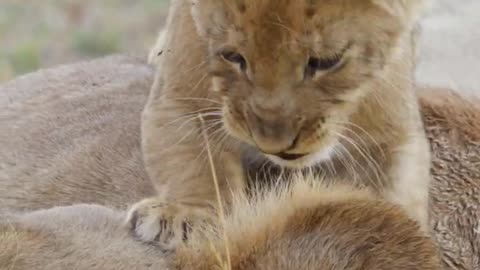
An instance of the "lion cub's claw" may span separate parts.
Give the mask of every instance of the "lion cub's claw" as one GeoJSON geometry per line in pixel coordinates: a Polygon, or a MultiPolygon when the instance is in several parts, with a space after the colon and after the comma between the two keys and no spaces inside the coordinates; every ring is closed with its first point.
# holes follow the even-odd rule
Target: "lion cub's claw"
{"type": "Polygon", "coordinates": [[[144,200],[138,203],[131,208],[127,216],[127,225],[136,238],[144,242],[157,245],[166,250],[174,249],[177,245],[183,241],[187,240],[188,236],[195,225],[212,222],[213,216],[210,211],[202,207],[196,207],[179,203],[168,203],[161,199],[153,198],[144,200]]]}

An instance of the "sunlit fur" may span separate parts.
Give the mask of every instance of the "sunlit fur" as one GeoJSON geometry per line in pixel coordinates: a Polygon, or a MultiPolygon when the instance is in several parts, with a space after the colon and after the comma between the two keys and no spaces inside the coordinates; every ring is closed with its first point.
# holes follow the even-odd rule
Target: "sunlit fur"
{"type": "Polygon", "coordinates": [[[205,156],[205,144],[197,114],[203,114],[211,143],[222,192],[226,201],[243,180],[262,171],[307,169],[319,172],[327,182],[338,177],[360,187],[367,187],[391,201],[403,206],[411,216],[425,227],[427,220],[427,209],[430,157],[412,84],[415,54],[415,25],[423,1],[337,0],[216,0],[172,1],[162,46],[163,53],[157,63],[159,68],[142,121],[142,140],[144,159],[149,176],[159,191],[158,197],[143,202],[132,208],[130,218],[138,219],[140,225],[134,229],[140,238],[149,241],[159,227],[155,221],[168,217],[172,224],[181,224],[180,219],[196,220],[200,214],[189,218],[193,209],[207,209],[213,206],[215,194],[205,156]],[[304,73],[309,57],[328,59],[335,55],[342,57],[334,68],[311,74],[304,73]],[[245,65],[230,62],[226,53],[240,53],[245,60],[245,65]],[[244,169],[239,180],[224,168],[236,166],[244,169]],[[306,155],[295,160],[283,159],[278,153],[306,155]],[[178,212],[177,218],[171,216],[171,211],[178,212]]]}
{"type": "Polygon", "coordinates": [[[180,246],[175,255],[176,269],[201,270],[218,269],[227,270],[242,269],[257,270],[304,270],[405,269],[439,269],[438,259],[435,247],[431,241],[405,213],[401,208],[376,198],[366,190],[357,190],[349,186],[336,185],[326,186],[318,183],[319,179],[315,179],[308,175],[297,175],[292,179],[293,184],[288,188],[280,185],[275,188],[275,192],[256,192],[253,201],[239,193],[233,198],[232,211],[226,218],[225,234],[221,233],[224,228],[198,230],[192,236],[191,241],[185,245],[180,246]]]}

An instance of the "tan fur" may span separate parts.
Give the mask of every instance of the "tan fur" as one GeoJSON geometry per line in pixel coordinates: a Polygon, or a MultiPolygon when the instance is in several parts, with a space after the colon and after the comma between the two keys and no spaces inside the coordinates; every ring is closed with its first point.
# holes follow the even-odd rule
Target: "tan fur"
{"type": "MultiPolygon", "coordinates": [[[[138,120],[147,97],[154,72],[142,60],[124,56],[108,58],[37,72],[0,86],[0,126],[5,127],[0,134],[0,206],[5,211],[27,211],[83,203],[98,204],[116,208],[122,208],[152,194],[153,187],[147,178],[141,162],[138,126],[138,120]]],[[[432,183],[430,188],[431,230],[440,247],[444,269],[472,270],[480,264],[480,240],[478,232],[480,214],[477,210],[480,205],[480,178],[479,163],[480,135],[478,101],[473,99],[469,102],[446,91],[422,90],[419,94],[427,133],[433,150],[432,183]]],[[[158,251],[133,240],[131,236],[117,230],[123,214],[96,207],[73,206],[75,207],[33,216],[21,230],[25,242],[26,256],[41,269],[71,269],[72,263],[92,270],[92,262],[119,262],[97,266],[101,269],[131,269],[142,265],[139,260],[161,267],[163,260],[158,261],[158,251]],[[46,230],[40,222],[43,218],[48,225],[46,230]],[[53,234],[61,238],[58,242],[54,242],[53,234]],[[92,260],[97,252],[102,259],[92,260]]],[[[323,199],[308,196],[303,204],[323,199]]],[[[16,244],[7,239],[10,251],[16,251],[16,244]]],[[[11,231],[11,226],[2,225],[2,233],[11,231]]],[[[14,258],[11,252],[1,255],[14,258]]],[[[4,225],[10,219],[1,218],[4,225]]]]}
{"type": "MultiPolygon", "coordinates": [[[[410,220],[399,207],[375,199],[367,192],[339,186],[328,188],[300,180],[290,189],[279,188],[277,192],[259,195],[253,203],[237,195],[231,215],[227,217],[226,226],[232,269],[245,270],[263,269],[290,270],[333,269],[337,270],[384,269],[434,270],[439,269],[439,261],[435,247],[430,239],[423,234],[416,223],[410,220]]],[[[12,215],[0,222],[0,269],[19,270],[47,269],[51,270],[70,269],[84,270],[163,269],[223,269],[222,260],[226,260],[224,251],[225,244],[222,234],[208,231],[196,231],[191,241],[173,253],[165,254],[158,248],[144,245],[134,240],[120,224],[124,214],[97,205],[77,205],[43,210],[21,215],[12,215]]]]}
{"type": "Polygon", "coordinates": [[[430,188],[430,214],[434,217],[431,221],[431,228],[436,232],[434,235],[440,247],[446,269],[477,269],[480,265],[480,115],[480,100],[476,97],[463,97],[447,89],[427,89],[419,91],[424,121],[432,151],[432,175],[434,180],[430,188]]]}
{"type": "MultiPolygon", "coordinates": [[[[431,245],[416,223],[409,219],[401,208],[377,199],[368,192],[355,190],[350,187],[335,186],[328,188],[308,183],[313,180],[318,183],[319,179],[304,179],[300,176],[301,181],[280,195],[268,193],[265,198],[254,204],[247,204],[247,199],[234,203],[232,214],[227,220],[226,226],[231,263],[231,269],[383,269],[439,269],[435,246],[431,245]]],[[[193,237],[193,243],[181,248],[177,254],[176,262],[179,269],[209,269],[220,268],[227,260],[222,237],[215,237],[211,241],[216,252],[212,254],[210,243],[204,243],[193,237]],[[201,250],[192,255],[192,250],[201,250]]]]}
{"type": "Polygon", "coordinates": [[[165,34],[165,29],[162,29],[158,35],[157,39],[152,47],[149,52],[148,59],[148,63],[152,65],[157,66],[159,63],[160,58],[161,60],[161,56],[163,53],[163,49],[165,34]]]}
{"type": "Polygon", "coordinates": [[[207,125],[214,149],[214,159],[221,182],[222,195],[228,203],[232,189],[224,169],[230,161],[224,154],[241,155],[248,179],[257,177],[262,166],[267,171],[280,167],[284,170],[314,168],[328,181],[341,177],[358,186],[370,188],[387,199],[404,207],[426,229],[430,156],[412,84],[414,60],[412,41],[416,19],[423,1],[334,0],[310,1],[235,0],[213,1],[172,1],[163,39],[163,55],[157,60],[159,68],[142,120],[142,147],[147,172],[159,195],[135,205],[128,218],[139,222],[132,227],[137,236],[147,241],[162,234],[158,223],[164,219],[178,237],[181,233],[175,225],[207,214],[214,207],[215,197],[210,170],[202,156],[205,146],[196,114],[203,113],[207,119],[207,125]],[[337,71],[323,71],[308,75],[305,71],[309,57],[328,59],[336,54],[344,54],[337,71]],[[233,64],[227,60],[229,52],[243,55],[244,63],[233,64]],[[278,157],[288,155],[307,155],[292,161],[278,157]],[[188,217],[188,213],[196,213],[203,208],[205,214],[188,217]],[[170,218],[172,208],[178,210],[177,218],[170,218]]]}
{"type": "Polygon", "coordinates": [[[63,270],[68,269],[89,270],[154,269],[159,270],[166,269],[165,257],[161,250],[144,245],[140,245],[120,224],[124,218],[125,213],[97,205],[77,205],[73,206],[53,208],[46,210],[41,210],[20,215],[1,216],[0,225],[0,270],[63,270]]]}
{"type": "Polygon", "coordinates": [[[83,63],[52,70],[44,70],[2,85],[0,93],[0,125],[3,129],[0,133],[0,209],[30,210],[75,203],[93,203],[104,204],[122,209],[146,196],[155,194],[144,171],[140,147],[140,114],[152,83],[153,69],[145,64],[145,59],[125,56],[116,56],[89,63],[83,63]],[[100,194],[106,190],[110,190],[108,194],[100,194]]]}

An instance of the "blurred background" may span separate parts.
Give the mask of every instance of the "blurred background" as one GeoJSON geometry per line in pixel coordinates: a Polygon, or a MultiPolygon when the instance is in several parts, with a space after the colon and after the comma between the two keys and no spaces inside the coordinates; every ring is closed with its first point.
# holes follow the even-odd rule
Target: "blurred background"
{"type": "MultiPolygon", "coordinates": [[[[0,83],[11,79],[16,76],[30,72],[35,70],[116,53],[147,53],[156,38],[157,34],[164,22],[170,0],[0,0],[0,83]]],[[[424,32],[420,41],[421,59],[417,68],[417,83],[447,87],[480,95],[480,0],[434,0],[422,23],[424,32]]]]}
{"type": "Polygon", "coordinates": [[[164,22],[169,0],[0,0],[0,83],[11,79],[16,76],[42,68],[88,59],[119,52],[146,53],[155,40],[157,34],[164,22]]]}

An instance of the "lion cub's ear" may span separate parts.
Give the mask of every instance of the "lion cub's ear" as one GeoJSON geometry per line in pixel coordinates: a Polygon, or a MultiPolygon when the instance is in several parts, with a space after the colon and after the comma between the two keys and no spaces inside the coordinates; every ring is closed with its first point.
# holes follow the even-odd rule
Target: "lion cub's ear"
{"type": "Polygon", "coordinates": [[[408,27],[412,27],[418,21],[421,16],[430,5],[431,0],[373,0],[373,3],[381,7],[394,16],[400,18],[408,27]]]}

